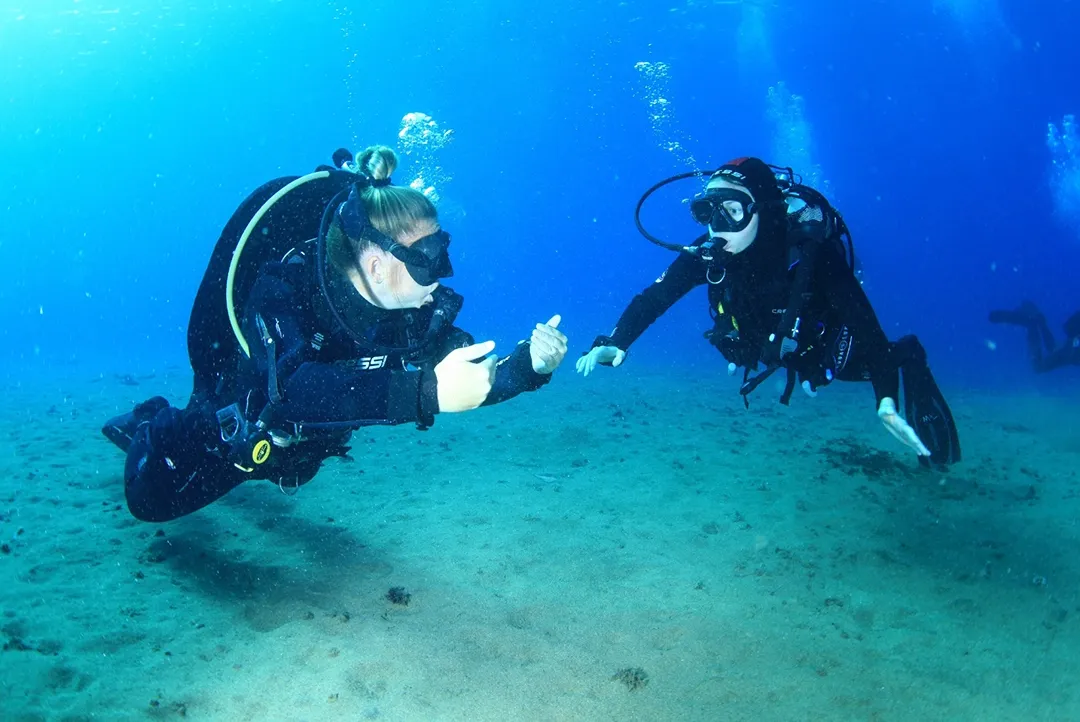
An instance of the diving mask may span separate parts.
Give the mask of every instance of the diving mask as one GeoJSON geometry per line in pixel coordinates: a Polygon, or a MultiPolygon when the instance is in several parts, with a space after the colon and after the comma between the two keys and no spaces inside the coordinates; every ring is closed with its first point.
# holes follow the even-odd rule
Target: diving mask
{"type": "Polygon", "coordinates": [[[732,188],[714,188],[690,202],[690,211],[696,222],[708,226],[714,233],[729,232],[738,232],[747,228],[758,208],[752,197],[744,191],[732,188]]]}
{"type": "Polygon", "coordinates": [[[453,271],[448,251],[451,238],[448,232],[441,230],[421,238],[409,246],[402,245],[382,233],[371,224],[360,196],[366,184],[358,183],[353,185],[347,200],[341,203],[336,212],[344,231],[350,238],[370,241],[404,263],[410,276],[421,286],[431,285],[440,279],[452,277],[453,271]]]}
{"type": "Polygon", "coordinates": [[[389,247],[383,246],[379,241],[375,240],[382,248],[404,263],[409,274],[419,286],[428,286],[441,279],[451,277],[453,272],[448,250],[451,239],[450,233],[440,230],[435,233],[423,237],[409,246],[404,246],[395,242],[389,247]]]}

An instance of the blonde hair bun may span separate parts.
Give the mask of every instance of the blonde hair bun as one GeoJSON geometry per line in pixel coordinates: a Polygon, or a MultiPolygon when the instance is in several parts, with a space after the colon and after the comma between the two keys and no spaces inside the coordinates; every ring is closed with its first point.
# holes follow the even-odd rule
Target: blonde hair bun
{"type": "Polygon", "coordinates": [[[396,169],[398,164],[397,156],[393,149],[384,145],[369,146],[362,152],[357,160],[357,166],[371,176],[375,180],[383,180],[389,178],[396,169]]]}

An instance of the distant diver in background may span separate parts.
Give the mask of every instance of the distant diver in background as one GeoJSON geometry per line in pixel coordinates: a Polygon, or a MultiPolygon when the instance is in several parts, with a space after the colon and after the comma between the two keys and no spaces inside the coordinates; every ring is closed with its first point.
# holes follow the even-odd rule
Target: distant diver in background
{"type": "Polygon", "coordinates": [[[559,316],[534,327],[530,337],[501,359],[490,356],[494,342],[476,343],[471,335],[453,324],[464,299],[441,282],[452,275],[449,234],[441,228],[434,205],[420,190],[390,184],[398,160],[390,147],[373,146],[356,159],[345,149],[334,154],[334,167],[323,166],[308,175],[279,178],[262,185],[243,202],[223,229],[194,302],[188,329],[188,351],[194,373],[194,388],[186,409],[176,408],[157,396],[104,423],[103,434],[127,454],[124,477],[127,508],[139,520],[160,522],[178,518],[208,505],[247,480],[268,480],[289,492],[311,480],[327,458],[346,456],[351,432],[364,426],[415,423],[421,430],[433,424],[437,413],[461,412],[507,400],[546,385],[566,354],[566,338],[557,328],[559,316]]]}
{"type": "Polygon", "coordinates": [[[855,273],[850,235],[842,218],[821,193],[798,182],[792,170],[773,167],[756,158],[738,158],[716,170],[681,174],[654,185],[637,204],[637,227],[652,243],[681,253],[662,275],[633,299],[609,336],[599,336],[577,363],[578,372],[587,375],[599,365],[620,366],[630,346],[656,320],[694,287],[707,284],[709,310],[715,326],[705,335],[727,360],[729,374],[743,368],[743,399],[774,372],[783,368],[788,380],[780,401],[786,405],[797,381],[809,396],[833,380],[871,382],[875,393],[877,414],[889,432],[918,454],[921,464],[951,465],[962,458],[957,430],[950,410],[931,373],[924,348],[914,335],[890,343],[855,273]],[[650,235],[640,223],[640,208],[651,193],[670,182],[712,173],[704,192],[690,202],[690,212],[707,231],[688,246],[664,242],[650,235]],[[906,420],[897,412],[902,378],[906,420]],[[751,376],[761,363],[765,370],[751,376]]]}
{"type": "Polygon", "coordinates": [[[1036,373],[1043,373],[1067,366],[1080,366],[1080,311],[1073,314],[1064,324],[1066,339],[1064,344],[1058,347],[1044,315],[1031,301],[1025,301],[1016,310],[994,310],[989,315],[990,323],[1019,325],[1026,328],[1029,354],[1033,368],[1036,373]]]}

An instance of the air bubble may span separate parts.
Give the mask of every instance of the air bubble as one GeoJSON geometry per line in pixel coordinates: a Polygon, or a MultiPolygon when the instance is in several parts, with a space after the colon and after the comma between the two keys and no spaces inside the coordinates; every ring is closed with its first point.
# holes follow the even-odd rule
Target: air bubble
{"type": "Polygon", "coordinates": [[[639,61],[634,66],[638,72],[639,84],[637,93],[647,106],[650,124],[661,148],[673,155],[681,168],[698,169],[698,163],[686,146],[692,142],[692,138],[678,128],[674,116],[673,105],[669,99],[670,69],[665,62],[639,61]]]}
{"type": "Polygon", "coordinates": [[[419,190],[431,199],[433,203],[438,204],[440,199],[439,189],[452,179],[439,160],[439,155],[454,139],[454,129],[444,128],[430,115],[419,112],[410,112],[403,116],[398,135],[399,140],[398,147],[401,154],[413,161],[416,174],[415,178],[409,183],[410,187],[419,190]]]}

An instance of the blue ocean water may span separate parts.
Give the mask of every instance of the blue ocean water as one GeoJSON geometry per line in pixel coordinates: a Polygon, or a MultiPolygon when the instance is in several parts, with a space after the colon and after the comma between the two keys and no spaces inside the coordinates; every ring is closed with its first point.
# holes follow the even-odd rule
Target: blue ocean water
{"type": "MultiPolygon", "coordinates": [[[[89,0],[7,3],[0,17],[2,113],[0,240],[11,280],[0,288],[4,318],[2,363],[13,375],[64,364],[144,365],[183,357],[183,327],[212,242],[239,199],[267,178],[310,170],[336,148],[394,142],[405,113],[424,111],[455,135],[437,157],[451,179],[438,191],[465,213],[456,215],[457,288],[467,294],[473,328],[511,343],[537,319],[561,312],[578,349],[612,324],[627,299],[661,271],[671,257],[638,237],[632,222],[633,204],[646,186],[670,174],[752,153],[782,164],[815,163],[854,232],[872,300],[889,331],[920,333],[940,371],[995,382],[997,365],[1010,370],[1023,360],[1020,340],[986,327],[986,309],[1032,298],[1056,321],[1076,305],[1070,289],[1080,249],[1078,219],[1055,219],[1047,129],[1080,107],[1072,72],[1077,57],[1070,33],[1080,12],[1072,1],[1042,3],[1036,13],[1020,2],[844,2],[502,3],[193,2],[160,8],[89,0]],[[770,109],[770,87],[801,98],[797,118],[770,109]],[[644,62],[668,66],[660,88],[635,66],[644,62]],[[808,152],[796,158],[773,158],[785,145],[808,152]],[[648,93],[668,101],[660,123],[648,93]],[[986,353],[990,334],[1000,338],[998,354],[986,353]],[[664,148],[673,139],[684,152],[664,148]]],[[[712,358],[696,332],[706,323],[700,304],[687,300],[639,348],[668,364],[712,358]]],[[[682,231],[682,206],[649,210],[682,231]]]]}
{"type": "MultiPolygon", "coordinates": [[[[53,681],[77,719],[141,716],[174,644],[173,687],[197,690],[192,717],[219,720],[247,704],[252,719],[279,719],[257,706],[268,686],[244,676],[263,656],[317,642],[338,660],[343,608],[365,609],[364,623],[406,611],[430,626],[361,638],[398,660],[398,632],[435,657],[430,677],[450,680],[444,717],[386,713],[430,702],[413,689],[398,709],[367,675],[350,689],[378,719],[465,719],[445,711],[503,688],[492,671],[466,690],[451,672],[487,643],[489,602],[524,597],[498,624],[531,635],[529,653],[513,658],[514,637],[490,659],[519,662],[526,688],[533,665],[568,672],[641,632],[646,651],[686,655],[694,669],[653,674],[660,697],[625,715],[588,687],[553,687],[524,719],[562,719],[562,699],[588,700],[612,719],[716,719],[712,702],[745,703],[774,666],[762,647],[783,648],[834,703],[849,674],[860,686],[843,719],[905,719],[907,699],[956,720],[955,710],[1002,710],[1002,720],[1037,697],[1042,720],[1078,704],[1070,680],[1039,660],[1071,660],[1077,607],[1068,500],[1075,498],[1075,420],[1065,415],[1080,378],[1075,368],[1034,376],[1018,329],[990,326],[986,312],[1035,300],[1055,328],[1080,305],[1080,146],[1076,0],[774,0],[603,2],[196,0],[168,5],[117,0],[0,0],[0,256],[8,273],[0,289],[0,372],[12,398],[0,521],[8,567],[1,667],[30,652],[34,662],[3,676],[26,693],[25,719],[46,719],[53,681]],[[102,417],[154,390],[185,401],[187,316],[215,240],[237,204],[267,179],[310,172],[342,145],[356,151],[377,142],[395,146],[404,161],[394,180],[434,182],[455,259],[452,286],[468,299],[459,324],[504,352],[557,312],[572,349],[555,382],[527,406],[442,424],[438,445],[400,430],[357,434],[379,463],[363,461],[363,495],[350,485],[356,468],[334,462],[303,504],[250,484],[156,538],[122,509],[121,455],[96,434],[102,417]],[[642,192],[662,178],[748,154],[791,167],[827,192],[851,227],[866,289],[889,336],[918,333],[962,424],[966,461],[947,481],[922,477],[892,441],[873,421],[797,403],[787,411],[764,399],[746,416],[703,333],[710,323],[700,288],[669,312],[634,347],[626,375],[587,386],[572,375],[571,363],[673,259],[638,235],[632,212],[642,192]],[[803,631],[844,607],[843,638],[869,642],[834,666],[800,657],[803,631]],[[390,566],[427,587],[411,610],[382,610],[390,566]],[[432,117],[439,141],[404,142],[402,121],[411,112],[432,117]],[[40,625],[63,630],[79,630],[55,669],[40,625]],[[698,589],[738,599],[720,611],[696,605],[698,589]],[[97,665],[107,656],[150,662],[112,673],[97,665]],[[296,643],[289,624],[314,620],[325,625],[296,643]],[[235,698],[205,691],[235,670],[235,698]],[[713,671],[711,639],[736,659],[713,671]],[[741,697],[712,683],[734,680],[746,661],[741,697]],[[883,701],[873,694],[898,678],[907,687],[883,701]],[[82,599],[98,587],[119,610],[82,599]],[[477,629],[439,636],[463,617],[477,629]],[[228,635],[229,651],[207,647],[211,635],[228,635]],[[993,675],[1013,664],[1015,689],[993,675]],[[548,639],[556,618],[563,648],[548,639]],[[96,670],[85,685],[71,669],[96,670]],[[570,614],[557,601],[583,598],[570,614]],[[399,475],[422,480],[404,491],[399,475]]],[[[657,194],[642,217],[663,238],[690,239],[697,231],[681,201],[694,192],[693,181],[657,194]]],[[[281,677],[317,685],[318,665],[286,659],[281,677]]],[[[784,669],[776,688],[797,708],[803,682],[784,669]]],[[[406,688],[415,680],[400,667],[378,673],[406,688]]],[[[155,693],[149,715],[187,714],[185,705],[160,710],[155,693]]],[[[855,408],[850,386],[832,397],[855,408]]],[[[789,718],[732,713],[732,720],[789,718]]]]}

